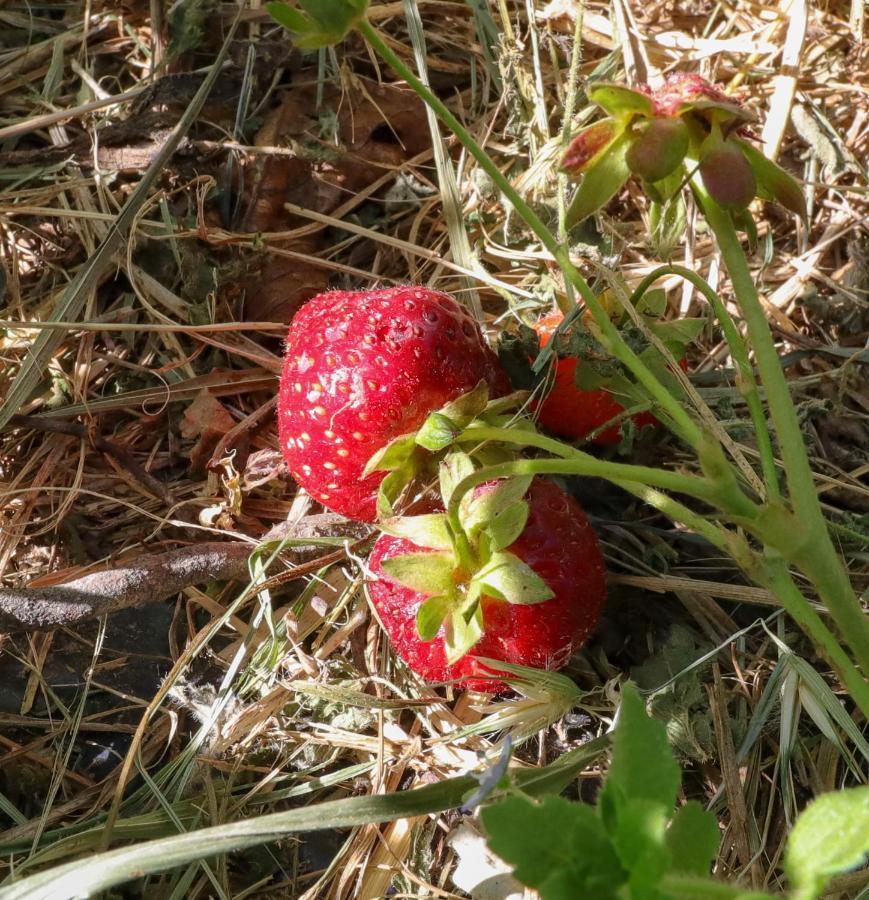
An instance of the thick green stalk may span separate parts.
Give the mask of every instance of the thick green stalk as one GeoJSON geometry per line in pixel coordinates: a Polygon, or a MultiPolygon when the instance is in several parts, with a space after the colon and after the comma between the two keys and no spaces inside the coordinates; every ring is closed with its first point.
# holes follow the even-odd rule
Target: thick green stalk
{"type": "MultiPolygon", "coordinates": [[[[600,477],[616,483],[630,482],[644,484],[693,497],[717,507],[733,515],[751,519],[757,514],[757,507],[743,494],[708,478],[678,473],[663,469],[619,463],[600,459],[536,432],[517,428],[504,428],[473,423],[455,439],[459,442],[476,441],[495,441],[544,450],[562,458],[566,463],[555,460],[525,460],[530,466],[539,465],[540,469],[530,470],[524,474],[573,474],[600,477]]],[[[490,478],[505,477],[494,473],[495,466],[484,470],[492,472],[490,478]]]]}
{"type": "Polygon", "coordinates": [[[712,200],[696,181],[694,189],[708,223],[715,235],[746,325],[777,436],[788,488],[790,502],[796,514],[792,530],[770,536],[769,542],[790,561],[800,566],[813,583],[864,672],[869,673],[869,619],[865,615],[853,590],[844,564],[832,543],[817,495],[816,487],[797,416],[775,344],[738,236],[728,214],[712,200]]]}
{"type": "Polygon", "coordinates": [[[761,584],[765,583],[776,595],[793,620],[811,638],[817,649],[832,666],[867,720],[869,720],[869,682],[854,666],[835,635],[830,631],[794,583],[783,559],[766,561],[759,572],[752,572],[752,577],[761,584]]]}
{"type": "Polygon", "coordinates": [[[659,278],[667,274],[675,274],[690,282],[709,302],[720,324],[738,371],[738,388],[745,400],[754,426],[763,475],[767,489],[767,495],[772,498],[780,496],[778,471],[761,399],[748,354],[748,349],[725,305],[709,284],[698,274],[682,266],[673,264],[660,266],[643,279],[634,291],[629,302],[635,305],[651,285],[659,278]]]}
{"type": "MultiPolygon", "coordinates": [[[[568,250],[563,247],[462,124],[433,92],[417,78],[385,42],[371,23],[363,19],[358,24],[358,29],[368,42],[435,112],[484,170],[553,257],[568,280],[581,296],[600,330],[605,346],[621,362],[627,367],[669,417],[676,432],[692,446],[697,447],[701,440],[701,430],[678,401],[629,347],[592,290],[570,259],[568,250]]],[[[567,297],[558,299],[564,315],[572,311],[574,304],[567,297]]]]}

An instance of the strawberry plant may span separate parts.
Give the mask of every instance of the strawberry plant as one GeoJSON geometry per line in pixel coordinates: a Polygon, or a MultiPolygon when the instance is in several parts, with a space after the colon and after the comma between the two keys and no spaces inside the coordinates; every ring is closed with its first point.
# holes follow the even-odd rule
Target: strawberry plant
{"type": "MultiPolygon", "coordinates": [[[[717,202],[723,195],[697,170],[709,153],[732,141],[747,161],[761,196],[773,198],[802,216],[805,207],[797,182],[742,138],[743,110],[701,79],[683,76],[670,82],[656,98],[653,91],[599,83],[588,90],[588,97],[608,113],[592,139],[582,132],[568,151],[567,169],[584,176],[572,204],[570,220],[591,214],[609,200],[630,175],[626,154],[656,118],[680,118],[690,133],[684,160],[662,181],[674,181],[663,191],[662,182],[643,182],[654,203],[664,203],[687,185],[717,242],[748,332],[744,339],[715,292],[694,272],[667,265],[649,274],[622,304],[628,314],[662,275],[675,272],[693,283],[711,303],[737,367],[737,383],[752,416],[758,444],[759,473],[736,447],[680,373],[677,360],[663,347],[671,377],[665,378],[625,338],[602,301],[575,266],[566,243],[555,236],[480,145],[438,97],[410,71],[354,2],[346,11],[344,33],[352,27],[411,86],[470,153],[559,268],[567,290],[557,297],[565,318],[574,312],[574,294],[586,307],[591,335],[623,366],[635,389],[645,396],[656,417],[696,454],[700,474],[601,460],[524,427],[471,423],[454,442],[495,442],[548,456],[483,464],[454,487],[447,512],[455,526],[464,493],[490,480],[520,475],[563,473],[605,477],[690,529],[733,558],[752,581],[769,589],[832,665],[863,715],[869,717],[869,623],[857,598],[822,511],[795,407],[737,230],[738,226],[754,232],[746,210],[717,202]],[[817,593],[830,615],[829,623],[817,614],[792,570],[798,569],[817,593]],[[762,385],[773,428],[770,433],[760,396],[762,385]],[[592,144],[576,161],[577,140],[592,144]],[[777,438],[780,461],[773,449],[772,434],[777,438]]],[[[279,3],[269,7],[295,34],[304,33],[307,47],[335,42],[333,5],[306,0],[307,17],[297,11],[290,22],[279,3]]],[[[685,143],[677,137],[679,153],[685,143]]]]}
{"type": "MultiPolygon", "coordinates": [[[[568,801],[552,793],[534,800],[504,777],[501,798],[483,808],[482,817],[492,849],[513,867],[515,877],[546,900],[653,898],[660,900],[699,900],[721,898],[736,900],[769,900],[775,895],[714,880],[708,876],[721,839],[716,818],[694,800],[677,807],[681,773],[667,742],[665,726],[647,716],[641,698],[634,687],[626,683],[622,691],[608,772],[594,807],[568,801]]],[[[869,852],[869,786],[825,795],[808,807],[795,824],[784,860],[796,900],[818,897],[832,876],[861,864],[869,852]]]]}

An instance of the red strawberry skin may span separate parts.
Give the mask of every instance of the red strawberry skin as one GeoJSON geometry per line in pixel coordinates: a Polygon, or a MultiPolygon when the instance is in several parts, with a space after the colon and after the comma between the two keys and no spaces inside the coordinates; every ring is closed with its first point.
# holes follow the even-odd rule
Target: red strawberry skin
{"type": "MultiPolygon", "coordinates": [[[[554,434],[573,440],[583,439],[607,422],[624,413],[624,408],[606,389],[582,390],[575,385],[575,377],[578,361],[575,357],[556,360],[554,380],[550,391],[538,408],[538,422],[546,429],[554,434]]],[[[535,325],[542,346],[546,346],[563,318],[560,312],[542,318],[535,325]]],[[[590,442],[600,445],[619,444],[621,437],[619,425],[614,425],[597,434],[590,442]]],[[[632,420],[637,428],[659,425],[658,419],[651,413],[647,411],[633,416],[632,420]]],[[[686,364],[683,360],[680,364],[684,369],[686,364]]]]}
{"type": "Polygon", "coordinates": [[[278,401],[279,443],[293,478],[324,506],[349,518],[372,522],[376,516],[376,496],[383,472],[360,479],[367,460],[394,438],[417,429],[431,412],[473,388],[482,379],[488,380],[493,397],[509,390],[509,382],[472,316],[451,297],[425,288],[409,286],[372,291],[330,292],[313,297],[295,316],[289,330],[278,401]]]}
{"type": "Polygon", "coordinates": [[[517,605],[483,596],[484,635],[468,654],[451,666],[446,661],[443,626],[432,642],[422,642],[416,631],[416,612],[426,597],[392,580],[383,570],[382,561],[401,554],[426,552],[405,539],[382,535],[375,544],[368,562],[374,580],[368,584],[368,594],[397,654],[421,677],[431,682],[460,681],[463,688],[495,693],[506,689],[503,682],[480,676],[491,675],[475,658],[486,657],[537,668],[558,669],[583,645],[596,625],[606,597],[606,578],[603,558],[594,532],[580,506],[551,481],[537,478],[528,491],[529,519],[520,537],[508,548],[545,580],[555,597],[535,605],[517,605]]]}

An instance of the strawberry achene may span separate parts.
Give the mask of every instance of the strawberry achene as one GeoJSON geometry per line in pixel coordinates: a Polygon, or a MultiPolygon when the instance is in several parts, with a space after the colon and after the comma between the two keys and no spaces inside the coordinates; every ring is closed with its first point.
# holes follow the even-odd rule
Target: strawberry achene
{"type": "Polygon", "coordinates": [[[367,461],[394,438],[416,430],[431,412],[474,388],[482,378],[489,383],[491,396],[510,390],[506,377],[474,318],[450,296],[421,287],[406,286],[372,291],[334,291],[313,297],[294,317],[289,330],[278,401],[278,423],[281,449],[294,479],[325,507],[354,519],[373,521],[376,516],[376,498],[383,472],[360,478],[367,461]]]}

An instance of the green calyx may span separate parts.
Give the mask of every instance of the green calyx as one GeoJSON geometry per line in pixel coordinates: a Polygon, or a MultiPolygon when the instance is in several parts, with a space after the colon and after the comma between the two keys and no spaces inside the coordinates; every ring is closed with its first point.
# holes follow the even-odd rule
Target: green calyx
{"type": "MultiPolygon", "coordinates": [[[[395,504],[410,486],[435,473],[437,466],[456,439],[472,421],[495,422],[508,411],[517,409],[527,400],[528,392],[520,391],[489,401],[487,383],[482,379],[473,389],[430,414],[416,432],[402,435],[394,439],[369,459],[361,476],[366,477],[376,472],[388,472],[379,488],[377,505],[378,517],[381,521],[395,521],[395,504]]],[[[484,448],[479,451],[481,460],[490,463],[512,458],[512,452],[499,448],[484,448]]],[[[446,495],[441,474],[442,494],[446,495]]]]}
{"type": "MultiPolygon", "coordinates": [[[[523,605],[537,604],[552,598],[553,594],[546,582],[515,554],[508,549],[523,532],[528,518],[528,503],[523,499],[532,478],[524,476],[505,479],[484,491],[464,496],[460,508],[461,531],[451,528],[446,512],[390,519],[381,524],[384,532],[409,541],[426,551],[403,554],[382,560],[383,569],[392,580],[426,597],[417,612],[417,632],[423,641],[434,640],[443,625],[447,660],[451,664],[462,658],[483,636],[485,625],[482,598],[523,605]]],[[[441,479],[449,491],[475,468],[466,454],[453,453],[441,465],[441,479]]]]}
{"type": "Polygon", "coordinates": [[[282,2],[274,2],[266,4],[267,11],[277,22],[291,32],[297,46],[303,49],[319,49],[337,44],[347,36],[365,16],[368,8],[368,0],[298,0],[301,10],[282,2]]]}

